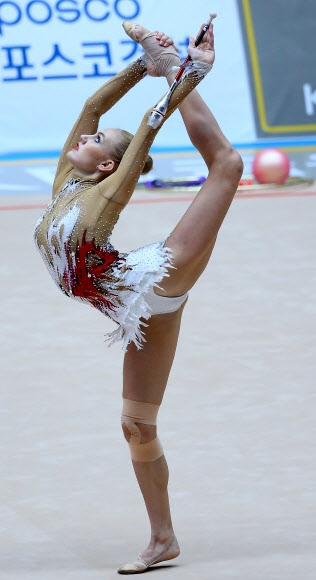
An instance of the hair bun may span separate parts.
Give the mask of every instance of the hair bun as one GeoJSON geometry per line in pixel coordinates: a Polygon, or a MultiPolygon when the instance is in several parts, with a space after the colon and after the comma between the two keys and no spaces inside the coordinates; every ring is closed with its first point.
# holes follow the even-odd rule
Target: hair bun
{"type": "Polygon", "coordinates": [[[148,173],[152,170],[153,166],[153,160],[151,156],[149,155],[148,155],[144,165],[143,169],[141,173],[143,175],[148,173]]]}

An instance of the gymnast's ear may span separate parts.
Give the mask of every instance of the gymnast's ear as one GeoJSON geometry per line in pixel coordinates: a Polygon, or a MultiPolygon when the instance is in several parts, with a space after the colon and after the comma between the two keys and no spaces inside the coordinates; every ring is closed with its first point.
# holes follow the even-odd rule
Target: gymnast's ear
{"type": "Polygon", "coordinates": [[[97,168],[101,173],[110,174],[115,170],[115,162],[111,159],[109,159],[101,163],[97,166],[97,168]]]}

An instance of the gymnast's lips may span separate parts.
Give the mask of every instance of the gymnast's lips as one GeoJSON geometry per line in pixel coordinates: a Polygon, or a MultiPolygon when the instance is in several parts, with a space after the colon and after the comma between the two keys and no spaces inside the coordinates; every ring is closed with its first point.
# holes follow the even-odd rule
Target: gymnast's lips
{"type": "Polygon", "coordinates": [[[78,142],[75,146],[74,145],[72,149],[78,150],[79,148],[79,144],[78,142]]]}

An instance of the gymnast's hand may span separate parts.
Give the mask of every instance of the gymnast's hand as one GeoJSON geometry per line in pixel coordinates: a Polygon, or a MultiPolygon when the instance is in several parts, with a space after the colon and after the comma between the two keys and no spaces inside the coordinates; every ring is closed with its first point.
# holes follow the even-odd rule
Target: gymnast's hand
{"type": "MultiPolygon", "coordinates": [[[[207,63],[213,65],[215,59],[214,38],[213,29],[213,25],[210,25],[209,29],[205,34],[201,43],[196,47],[195,44],[195,39],[192,37],[190,37],[190,41],[187,49],[188,53],[192,60],[196,60],[207,63]]],[[[202,25],[201,30],[204,25],[202,25]]]]}

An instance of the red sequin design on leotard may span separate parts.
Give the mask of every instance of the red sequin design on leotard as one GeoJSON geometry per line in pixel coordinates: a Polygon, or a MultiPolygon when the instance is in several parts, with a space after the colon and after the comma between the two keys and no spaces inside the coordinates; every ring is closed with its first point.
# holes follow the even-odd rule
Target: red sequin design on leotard
{"type": "Polygon", "coordinates": [[[90,241],[86,241],[86,229],[82,236],[81,244],[77,243],[75,252],[70,252],[70,240],[65,241],[65,249],[69,257],[69,268],[64,270],[64,278],[67,284],[71,289],[73,296],[88,300],[93,306],[105,314],[107,310],[114,311],[116,307],[110,297],[116,297],[117,302],[117,294],[110,291],[106,283],[114,283],[118,280],[112,271],[112,266],[119,262],[123,263],[126,260],[121,256],[117,250],[112,249],[112,246],[100,246],[95,243],[95,237],[90,241]]]}

